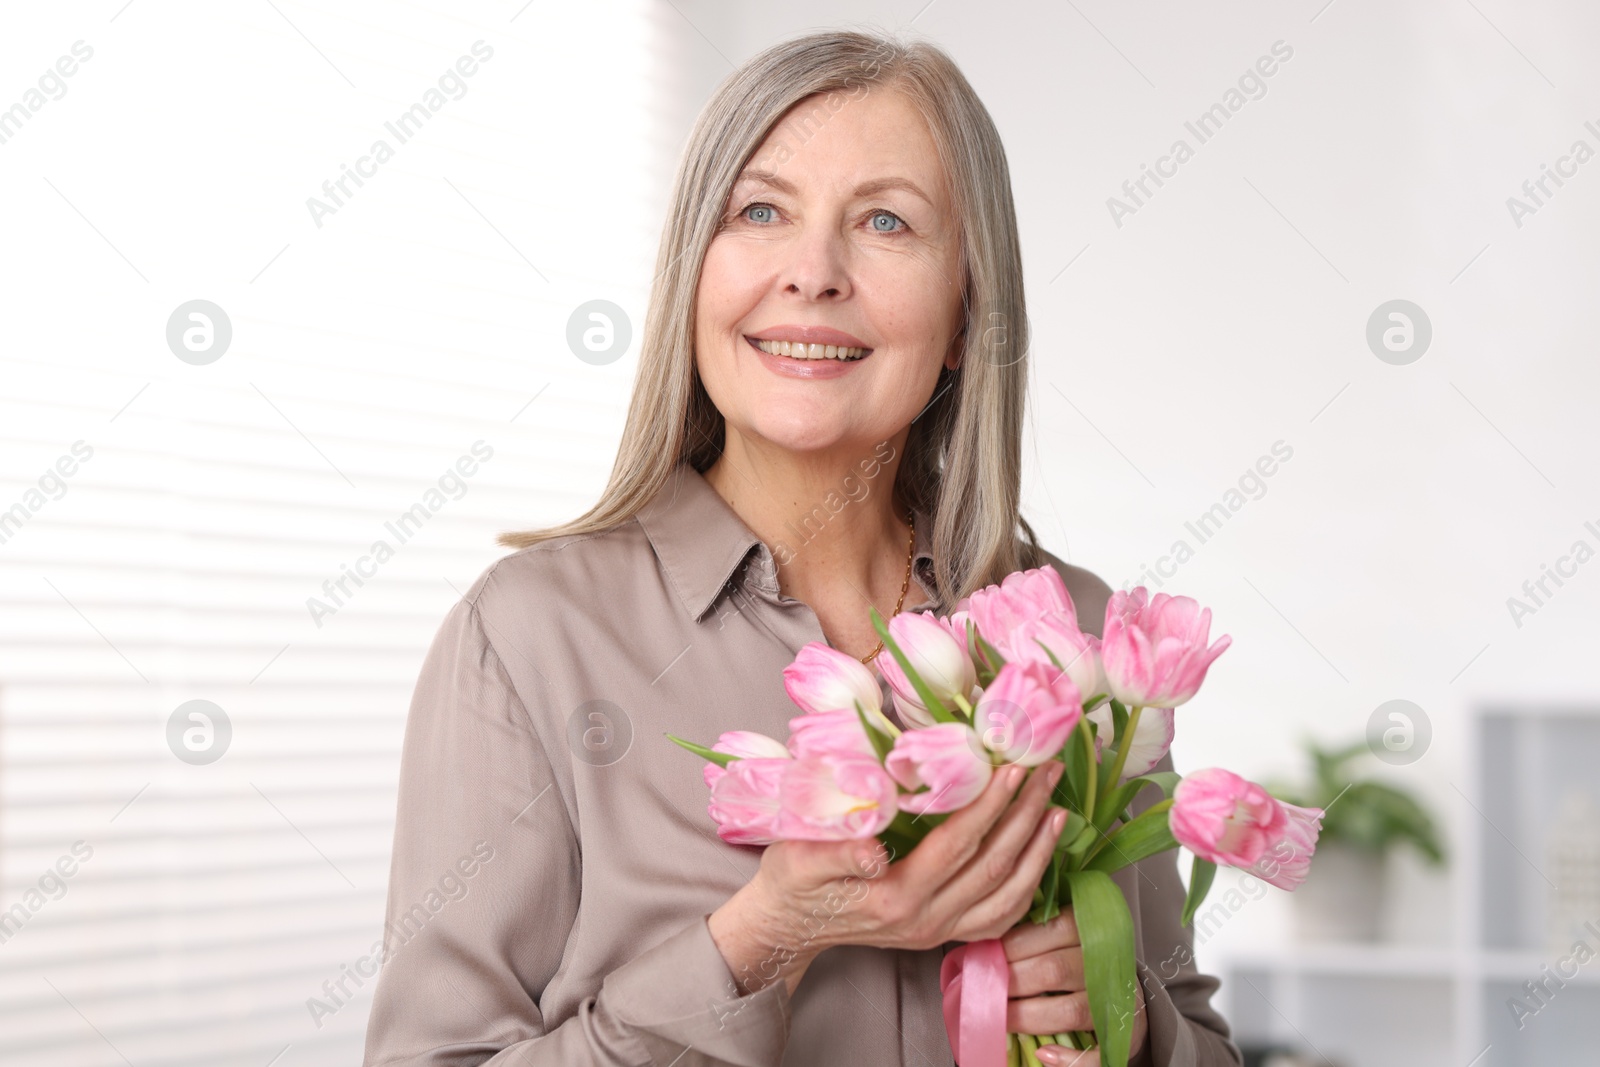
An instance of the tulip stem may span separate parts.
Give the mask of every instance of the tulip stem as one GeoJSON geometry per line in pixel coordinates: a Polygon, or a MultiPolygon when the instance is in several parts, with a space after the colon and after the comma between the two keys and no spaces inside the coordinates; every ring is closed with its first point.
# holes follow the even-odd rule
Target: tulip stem
{"type": "Polygon", "coordinates": [[[875,720],[875,725],[891,739],[898,738],[902,733],[901,729],[894,724],[881,709],[873,711],[872,716],[875,720]]]}
{"type": "Polygon", "coordinates": [[[1108,779],[1108,789],[1114,789],[1120,778],[1142,710],[1142,705],[1133,705],[1124,728],[1124,736],[1118,739],[1117,750],[1108,779]]]}
{"type": "Polygon", "coordinates": [[[1097,778],[1095,743],[1086,717],[1079,720],[1077,729],[1083,740],[1086,752],[1087,783],[1085,789],[1084,806],[1084,816],[1092,822],[1095,809],[1097,778]]]}

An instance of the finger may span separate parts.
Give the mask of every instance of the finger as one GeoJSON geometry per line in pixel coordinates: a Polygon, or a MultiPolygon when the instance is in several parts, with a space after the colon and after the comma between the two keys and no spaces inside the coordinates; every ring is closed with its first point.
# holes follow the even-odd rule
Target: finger
{"type": "Polygon", "coordinates": [[[1053,808],[1039,820],[1020,854],[1012,844],[987,841],[977,858],[934,896],[934,907],[949,907],[962,916],[967,939],[999,937],[1026,913],[1045,869],[1052,857],[1066,812],[1059,808],[1053,808]]]}
{"type": "Polygon", "coordinates": [[[1056,1067],[1100,1067],[1100,1059],[1098,1049],[1076,1050],[1064,1045],[1042,1046],[1037,1052],[1041,1063],[1056,1067]]]}
{"type": "MultiPolygon", "coordinates": [[[[991,887],[996,884],[1028,843],[1048,806],[1053,785],[1065,767],[1058,761],[1050,761],[1032,770],[1025,785],[1018,791],[1014,800],[991,830],[978,840],[977,847],[962,866],[946,877],[952,883],[974,868],[988,867],[991,887]]],[[[966,884],[971,885],[973,880],[969,878],[966,884]]]]}
{"type": "Polygon", "coordinates": [[[1067,907],[1046,923],[1040,924],[1029,922],[1021,923],[1014,927],[1001,938],[1008,959],[1014,961],[1041,954],[1055,949],[1073,947],[1081,944],[1081,938],[1071,908],[1067,907]]]}
{"type": "Polygon", "coordinates": [[[918,885],[941,886],[967,864],[977,852],[991,829],[1009,809],[1013,795],[1017,793],[1026,769],[1013,764],[992,775],[990,781],[978,798],[966,807],[953,813],[927,835],[901,864],[907,877],[918,885]]]}
{"type": "Polygon", "coordinates": [[[1070,994],[1033,996],[1008,1000],[1007,1008],[1007,1031],[1035,1034],[1053,1034],[1073,1030],[1092,1030],[1093,1024],[1086,993],[1082,991],[1070,994]]]}
{"type": "Polygon", "coordinates": [[[1074,992],[1086,989],[1081,948],[1055,950],[1012,962],[1008,967],[1008,992],[1011,997],[1028,997],[1050,992],[1074,992]]]}

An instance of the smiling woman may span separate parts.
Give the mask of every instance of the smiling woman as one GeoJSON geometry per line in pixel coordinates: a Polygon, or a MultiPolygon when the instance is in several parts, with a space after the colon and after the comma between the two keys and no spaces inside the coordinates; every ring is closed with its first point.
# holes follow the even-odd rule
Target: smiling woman
{"type": "MultiPolygon", "coordinates": [[[[1061,829],[1049,800],[1060,762],[1029,775],[996,774],[980,798],[943,821],[917,847],[918,865],[874,863],[869,841],[783,841],[760,850],[719,840],[694,769],[664,736],[717,736],[736,729],[780,736],[796,710],[784,690],[784,668],[812,641],[865,660],[877,646],[867,608],[954,611],[971,592],[1042,563],[1057,569],[1087,631],[1105,616],[1109,587],[1042,549],[1018,512],[1027,339],[1019,243],[1004,152],[989,115],[947,54],[857,33],[821,33],[778,44],[735,70],[705,107],[682,158],[659,258],[627,423],[609,483],[590,511],[561,527],[502,535],[516,550],[483,573],[445,620],[422,669],[407,724],[388,907],[392,922],[466,842],[487,841],[505,861],[382,971],[367,1037],[367,1064],[950,1064],[939,978],[946,947],[1006,935],[1009,1031],[1039,1035],[1091,1028],[1081,946],[1072,918],[1020,929],[1061,829]],[[870,459],[883,489],[830,512],[797,553],[783,542],[870,459]]],[[[1140,946],[1131,1063],[1217,1067],[1241,1061],[1209,999],[1217,981],[1195,970],[1180,915],[1184,891],[1170,851],[1118,871],[1140,946]],[[1184,966],[1158,976],[1143,964],[1182,958],[1184,966]]]]}

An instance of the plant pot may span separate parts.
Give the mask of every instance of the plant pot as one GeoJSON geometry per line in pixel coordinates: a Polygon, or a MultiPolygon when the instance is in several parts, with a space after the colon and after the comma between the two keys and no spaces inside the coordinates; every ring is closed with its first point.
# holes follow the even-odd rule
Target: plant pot
{"type": "Polygon", "coordinates": [[[1306,881],[1292,895],[1295,931],[1299,940],[1306,942],[1372,942],[1378,940],[1386,895],[1384,853],[1355,848],[1340,841],[1327,841],[1319,844],[1306,881]]]}

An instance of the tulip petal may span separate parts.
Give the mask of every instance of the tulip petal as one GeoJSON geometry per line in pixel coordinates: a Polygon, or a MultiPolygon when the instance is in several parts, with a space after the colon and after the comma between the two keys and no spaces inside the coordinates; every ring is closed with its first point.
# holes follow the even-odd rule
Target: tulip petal
{"type": "Polygon", "coordinates": [[[1261,787],[1221,768],[1209,768],[1186,775],[1174,790],[1168,823],[1175,839],[1203,860],[1239,868],[1249,868],[1261,859],[1263,853],[1284,835],[1289,818],[1284,806],[1261,787]]]}
{"type": "Polygon", "coordinates": [[[902,733],[885,760],[885,770],[903,787],[914,792],[899,797],[900,810],[921,814],[957,811],[971,803],[987,786],[993,769],[980,742],[971,728],[961,723],[947,723],[902,733]]]}
{"type": "Polygon", "coordinates": [[[795,759],[782,780],[776,831],[785,840],[843,840],[870,837],[882,831],[897,814],[898,787],[877,760],[851,756],[823,755],[795,759]]]}
{"type": "Polygon", "coordinates": [[[804,711],[815,712],[854,708],[858,700],[870,716],[881,711],[881,690],[871,671],[856,658],[820,642],[809,642],[800,650],[795,660],[783,670],[785,688],[792,701],[804,711]]]}

